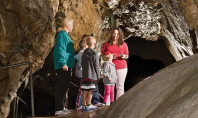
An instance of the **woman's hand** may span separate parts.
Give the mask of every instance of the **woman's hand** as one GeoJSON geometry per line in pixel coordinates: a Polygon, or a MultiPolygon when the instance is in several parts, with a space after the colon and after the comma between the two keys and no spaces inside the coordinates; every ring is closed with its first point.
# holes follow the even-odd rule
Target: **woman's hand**
{"type": "Polygon", "coordinates": [[[109,78],[109,81],[112,81],[112,78],[109,78]]]}
{"type": "Polygon", "coordinates": [[[68,66],[66,64],[64,67],[63,65],[63,70],[68,71],[68,66]]]}
{"type": "Polygon", "coordinates": [[[121,58],[123,59],[127,59],[128,57],[128,55],[122,54],[120,54],[121,58]]]}

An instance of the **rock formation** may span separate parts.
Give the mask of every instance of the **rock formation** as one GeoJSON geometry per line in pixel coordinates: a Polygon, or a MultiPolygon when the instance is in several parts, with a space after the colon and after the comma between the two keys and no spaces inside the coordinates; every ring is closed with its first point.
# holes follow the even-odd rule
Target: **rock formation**
{"type": "MultiPolygon", "coordinates": [[[[194,0],[187,0],[188,2],[184,0],[161,0],[157,1],[153,0],[74,0],[41,0],[19,0],[15,1],[7,0],[2,0],[0,3],[0,67],[23,62],[31,62],[33,67],[33,73],[39,70],[43,65],[46,58],[51,51],[54,45],[56,30],[59,26],[60,20],[65,17],[69,17],[73,18],[75,23],[73,32],[71,33],[71,37],[75,44],[75,48],[78,49],[78,43],[82,35],[87,34],[95,33],[98,41],[97,51],[100,51],[100,48],[103,42],[108,39],[110,27],[117,25],[122,28],[127,39],[131,36],[137,36],[148,40],[157,41],[159,38],[165,40],[167,47],[175,59],[179,60],[188,56],[192,55],[197,52],[197,44],[198,26],[196,21],[197,17],[197,2],[194,0]]],[[[25,81],[26,85],[29,82],[28,77],[29,75],[28,66],[22,66],[9,69],[0,69],[1,74],[0,79],[0,117],[4,118],[8,116],[10,110],[10,104],[17,95],[17,92],[22,83],[25,81]]]]}
{"type": "Polygon", "coordinates": [[[125,35],[127,36],[125,37],[135,36],[144,38],[148,40],[154,40],[154,41],[161,37],[166,41],[167,45],[167,46],[174,57],[178,60],[193,54],[193,50],[197,47],[193,47],[193,43],[197,43],[196,39],[192,40],[190,36],[189,29],[189,27],[186,21],[185,17],[179,4],[178,1],[168,0],[169,1],[162,0],[157,2],[151,1],[146,1],[142,0],[140,1],[130,1],[128,4],[116,9],[113,13],[115,20],[116,18],[116,22],[119,26],[123,26],[124,31],[126,31],[125,35]]]}
{"type": "Polygon", "coordinates": [[[197,109],[198,101],[198,73],[197,75],[198,67],[198,56],[197,54],[181,60],[163,69],[152,76],[148,77],[126,93],[113,103],[107,111],[104,116],[104,118],[132,118],[130,117],[137,118],[177,118],[196,118],[198,114],[198,107],[197,109]]]}

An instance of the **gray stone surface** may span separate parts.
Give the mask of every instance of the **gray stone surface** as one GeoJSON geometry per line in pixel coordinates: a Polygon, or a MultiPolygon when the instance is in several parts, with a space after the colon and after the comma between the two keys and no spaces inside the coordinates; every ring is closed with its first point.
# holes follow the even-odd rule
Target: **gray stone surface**
{"type": "Polygon", "coordinates": [[[131,89],[122,96],[109,108],[105,114],[105,118],[162,118],[196,118],[198,113],[198,83],[198,56],[197,54],[181,60],[163,69],[152,76],[149,77],[144,80],[131,89]]]}

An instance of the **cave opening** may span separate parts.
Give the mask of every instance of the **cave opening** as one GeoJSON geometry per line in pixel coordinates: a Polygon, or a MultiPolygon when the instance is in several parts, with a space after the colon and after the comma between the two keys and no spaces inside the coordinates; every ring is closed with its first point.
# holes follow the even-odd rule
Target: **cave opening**
{"type": "Polygon", "coordinates": [[[163,39],[159,39],[156,41],[149,41],[139,37],[134,37],[132,36],[125,40],[126,44],[127,43],[129,50],[129,57],[127,61],[128,65],[128,71],[125,82],[125,91],[127,91],[143,80],[147,77],[152,75],[158,71],[175,62],[176,61],[174,57],[173,57],[168,49],[164,40],[163,39]]]}

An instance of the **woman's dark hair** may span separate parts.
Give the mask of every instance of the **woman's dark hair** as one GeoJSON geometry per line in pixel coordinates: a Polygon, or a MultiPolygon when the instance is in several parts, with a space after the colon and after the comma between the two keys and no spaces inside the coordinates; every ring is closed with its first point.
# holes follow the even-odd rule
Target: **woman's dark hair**
{"type": "Polygon", "coordinates": [[[111,35],[109,40],[108,41],[109,44],[112,45],[113,45],[113,39],[112,41],[114,31],[117,30],[118,30],[119,39],[118,40],[118,46],[121,47],[124,42],[124,36],[123,31],[118,27],[116,27],[112,29],[111,35]]]}

